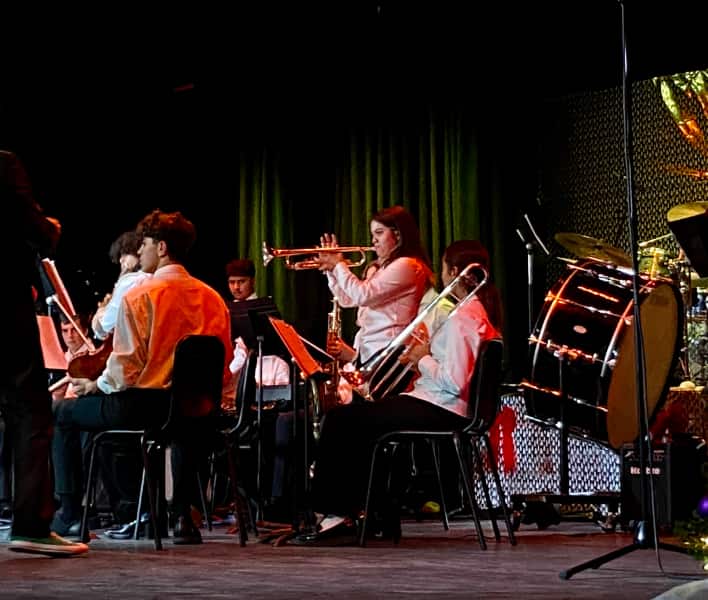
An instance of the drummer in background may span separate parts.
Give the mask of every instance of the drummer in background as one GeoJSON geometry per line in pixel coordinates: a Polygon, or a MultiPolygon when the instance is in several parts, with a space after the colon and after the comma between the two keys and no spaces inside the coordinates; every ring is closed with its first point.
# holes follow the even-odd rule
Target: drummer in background
{"type": "Polygon", "coordinates": [[[226,264],[227,283],[234,302],[256,299],[257,297],[255,290],[255,266],[252,260],[247,258],[233,260],[226,264]]]}
{"type": "MultiPolygon", "coordinates": [[[[244,302],[257,299],[258,297],[255,291],[255,264],[250,258],[233,259],[226,265],[227,283],[234,302],[244,302]]],[[[290,372],[288,363],[278,356],[274,355],[264,355],[262,370],[259,359],[256,368],[256,382],[260,385],[260,377],[262,372],[263,385],[267,386],[280,385],[288,385],[290,380],[290,372]]],[[[234,352],[229,368],[234,377],[233,382],[234,391],[247,357],[248,349],[242,337],[240,336],[234,339],[234,352]]],[[[234,408],[227,405],[225,408],[234,408]]]]}

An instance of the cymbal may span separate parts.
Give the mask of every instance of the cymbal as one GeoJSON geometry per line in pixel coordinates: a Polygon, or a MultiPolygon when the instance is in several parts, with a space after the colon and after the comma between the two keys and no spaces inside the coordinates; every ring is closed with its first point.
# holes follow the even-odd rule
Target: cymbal
{"type": "Polygon", "coordinates": [[[667,220],[670,222],[676,221],[704,214],[708,212],[708,202],[704,201],[698,201],[700,202],[695,202],[678,205],[670,209],[667,214],[667,220]]]}
{"type": "Polygon", "coordinates": [[[602,240],[580,234],[570,233],[556,233],[555,240],[568,251],[577,256],[592,258],[622,266],[631,266],[631,258],[623,251],[606,243],[602,240]]]}

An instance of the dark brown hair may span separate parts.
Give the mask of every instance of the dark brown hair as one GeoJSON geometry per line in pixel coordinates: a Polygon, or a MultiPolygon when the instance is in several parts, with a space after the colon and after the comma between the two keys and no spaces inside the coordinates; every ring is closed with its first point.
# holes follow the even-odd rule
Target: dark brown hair
{"type": "Polygon", "coordinates": [[[138,252],[142,241],[140,236],[134,231],[126,231],[119,236],[111,245],[109,252],[109,257],[114,264],[119,264],[121,256],[130,255],[138,256],[138,252]]]}
{"type": "Polygon", "coordinates": [[[226,271],[227,277],[255,277],[255,267],[254,262],[250,259],[246,258],[244,259],[235,259],[226,264],[226,271]]]}
{"type": "MultiPolygon", "coordinates": [[[[461,272],[468,264],[479,263],[488,273],[487,283],[477,291],[477,295],[485,308],[489,320],[496,329],[501,333],[503,325],[503,309],[499,292],[489,278],[490,262],[489,253],[482,243],[476,240],[458,240],[450,244],[446,249],[443,255],[443,259],[449,270],[455,267],[461,272]]],[[[464,286],[471,290],[468,283],[464,286]]],[[[476,285],[473,280],[472,285],[476,285]]]]}
{"type": "Polygon", "coordinates": [[[140,238],[149,237],[157,241],[165,241],[167,248],[167,252],[170,258],[178,262],[184,262],[196,238],[195,226],[179,212],[166,213],[156,209],[141,220],[136,230],[140,238]]]}
{"type": "Polygon", "coordinates": [[[431,264],[426,251],[422,245],[419,229],[411,213],[402,206],[397,205],[380,210],[371,217],[371,221],[376,221],[386,226],[399,233],[399,244],[392,252],[386,262],[389,263],[399,257],[410,257],[419,259],[431,270],[431,264]]]}

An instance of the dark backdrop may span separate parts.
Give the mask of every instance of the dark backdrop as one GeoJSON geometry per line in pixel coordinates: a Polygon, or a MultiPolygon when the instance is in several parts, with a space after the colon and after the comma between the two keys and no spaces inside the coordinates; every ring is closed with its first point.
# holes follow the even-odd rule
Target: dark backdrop
{"type": "MultiPolygon", "coordinates": [[[[74,289],[90,303],[109,289],[117,273],[106,258],[109,243],[151,209],[182,210],[197,226],[199,238],[191,266],[194,272],[225,293],[223,264],[236,253],[233,224],[236,220],[234,162],[266,137],[279,140],[284,151],[295,154],[286,182],[297,199],[310,198],[313,207],[295,237],[310,241],[329,226],[333,159],[320,149],[337,126],[367,120],[367,107],[380,99],[405,109],[426,102],[458,98],[484,123],[491,115],[479,107],[495,106],[494,117],[509,120],[479,151],[507,161],[504,204],[511,224],[531,209],[546,231],[552,231],[551,215],[537,202],[539,175],[537,149],[545,126],[548,102],[568,94],[619,86],[621,82],[620,3],[610,0],[463,7],[464,3],[438,2],[413,8],[407,2],[366,1],[282,6],[267,2],[248,9],[171,11],[155,15],[141,12],[74,14],[67,7],[3,20],[4,41],[14,50],[2,77],[0,103],[0,142],[19,152],[26,162],[42,205],[65,224],[57,262],[74,289]],[[304,179],[296,165],[312,151],[319,152],[321,177],[304,179]],[[308,144],[289,147],[288,139],[309,127],[313,133],[308,144]]],[[[634,79],[706,66],[702,35],[706,9],[691,1],[654,9],[641,2],[627,2],[628,51],[634,79]]],[[[514,329],[523,344],[526,254],[512,236],[505,261],[514,329]]]]}

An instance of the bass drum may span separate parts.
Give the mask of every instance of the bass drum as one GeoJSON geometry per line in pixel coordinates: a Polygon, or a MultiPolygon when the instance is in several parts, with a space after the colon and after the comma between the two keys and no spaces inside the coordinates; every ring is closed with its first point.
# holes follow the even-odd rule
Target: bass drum
{"type": "MultiPolygon", "coordinates": [[[[548,293],[530,340],[532,364],[530,379],[524,383],[529,390],[526,396],[528,414],[534,419],[552,423],[564,421],[570,432],[589,437],[618,449],[625,443],[634,442],[638,436],[637,396],[633,318],[633,270],[600,262],[590,261],[583,264],[568,265],[568,274],[557,282],[548,293]],[[568,397],[561,411],[561,399],[564,394],[568,397]]],[[[666,393],[680,351],[683,320],[681,295],[670,279],[641,274],[640,279],[640,315],[645,352],[646,396],[649,417],[654,415],[666,393]]]]}

